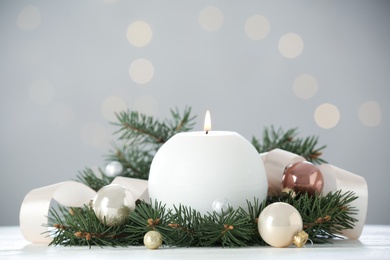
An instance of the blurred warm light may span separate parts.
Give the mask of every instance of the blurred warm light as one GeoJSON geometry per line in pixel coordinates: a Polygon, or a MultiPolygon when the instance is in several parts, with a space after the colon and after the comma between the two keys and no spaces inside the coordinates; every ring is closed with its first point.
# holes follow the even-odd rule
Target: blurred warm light
{"type": "Polygon", "coordinates": [[[302,39],[299,35],[292,33],[287,33],[280,38],[278,46],[280,52],[284,57],[292,59],[297,57],[302,53],[304,44],[302,39]]]}
{"type": "Polygon", "coordinates": [[[154,72],[154,68],[152,63],[148,60],[141,58],[140,58],[131,63],[129,70],[129,72],[131,79],[135,82],[139,84],[143,84],[147,83],[153,78],[154,72]]]}
{"type": "Polygon", "coordinates": [[[153,33],[151,28],[150,25],[145,22],[141,21],[136,21],[129,25],[128,29],[127,30],[127,38],[130,43],[131,44],[136,47],[143,47],[147,45],[151,41],[153,33]]]}
{"type": "Polygon", "coordinates": [[[378,103],[379,102],[372,101],[368,101],[359,106],[358,115],[359,119],[364,125],[372,127],[379,125],[381,122],[381,109],[378,103]]]}
{"type": "Polygon", "coordinates": [[[255,15],[248,18],[245,24],[245,31],[247,35],[250,39],[258,41],[263,39],[267,37],[270,30],[270,25],[268,20],[266,17],[259,15],[255,15]]]}
{"type": "Polygon", "coordinates": [[[298,98],[305,99],[309,99],[313,97],[317,92],[318,88],[318,83],[315,77],[311,75],[307,74],[301,74],[295,78],[293,85],[293,90],[295,94],[298,98]]]}
{"type": "Polygon", "coordinates": [[[27,5],[19,14],[17,18],[17,24],[21,29],[28,30],[32,30],[36,28],[40,25],[41,21],[41,15],[40,10],[36,7],[32,5],[27,5]]]}
{"type": "Polygon", "coordinates": [[[118,113],[122,111],[125,111],[127,108],[126,102],[120,97],[116,96],[108,96],[103,102],[101,106],[101,112],[104,118],[109,121],[112,122],[116,120],[116,116],[115,113],[118,113]]]}
{"type": "Polygon", "coordinates": [[[217,30],[222,26],[224,21],[224,17],[222,11],[219,9],[213,6],[209,6],[205,8],[200,12],[198,17],[198,21],[201,27],[205,30],[211,32],[213,32],[217,30]]]}
{"type": "Polygon", "coordinates": [[[335,105],[327,103],[324,103],[316,108],[314,116],[315,121],[320,128],[329,129],[335,127],[338,123],[340,119],[340,114],[338,109],[335,105]]]}

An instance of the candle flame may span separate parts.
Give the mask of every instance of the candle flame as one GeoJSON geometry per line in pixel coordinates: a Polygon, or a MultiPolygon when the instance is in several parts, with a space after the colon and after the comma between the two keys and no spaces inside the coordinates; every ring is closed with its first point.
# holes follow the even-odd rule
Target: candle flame
{"type": "Polygon", "coordinates": [[[211,122],[210,113],[208,109],[205,116],[204,125],[204,131],[206,131],[206,135],[211,129],[211,122]]]}

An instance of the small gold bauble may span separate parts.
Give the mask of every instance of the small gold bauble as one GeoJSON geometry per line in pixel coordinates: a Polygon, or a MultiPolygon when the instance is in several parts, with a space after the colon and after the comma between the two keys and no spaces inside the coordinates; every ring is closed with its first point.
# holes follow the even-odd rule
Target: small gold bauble
{"type": "Polygon", "coordinates": [[[301,230],[303,231],[298,232],[298,234],[294,236],[294,240],[293,242],[296,246],[300,248],[301,247],[303,247],[306,243],[308,239],[308,235],[305,231],[301,230]]]}
{"type": "Polygon", "coordinates": [[[162,236],[159,232],[155,231],[148,231],[145,235],[143,241],[144,241],[144,245],[149,249],[155,249],[159,248],[162,244],[162,236]]]}
{"type": "Polygon", "coordinates": [[[264,241],[268,244],[274,247],[285,247],[290,246],[293,242],[294,236],[301,230],[303,225],[301,216],[299,212],[292,206],[286,203],[282,202],[277,202],[267,206],[266,208],[262,210],[258,219],[258,229],[261,236],[264,241]]]}

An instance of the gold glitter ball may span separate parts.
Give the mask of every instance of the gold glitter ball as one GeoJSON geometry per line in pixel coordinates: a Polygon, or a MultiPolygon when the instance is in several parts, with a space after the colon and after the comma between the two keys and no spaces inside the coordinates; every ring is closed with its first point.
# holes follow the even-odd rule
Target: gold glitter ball
{"type": "Polygon", "coordinates": [[[156,231],[150,231],[146,233],[143,240],[145,246],[149,249],[155,249],[159,248],[162,244],[163,241],[160,233],[156,231]]]}

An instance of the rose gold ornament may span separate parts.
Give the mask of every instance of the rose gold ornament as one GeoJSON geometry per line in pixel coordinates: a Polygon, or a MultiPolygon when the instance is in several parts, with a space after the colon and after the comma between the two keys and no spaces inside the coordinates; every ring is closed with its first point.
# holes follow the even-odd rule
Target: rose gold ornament
{"type": "Polygon", "coordinates": [[[282,179],[282,183],[284,188],[291,188],[296,192],[303,193],[307,193],[312,196],[316,193],[321,193],[324,183],[322,174],[320,170],[316,166],[311,163],[307,161],[303,161],[301,162],[297,162],[287,167],[284,172],[282,179]]]}

